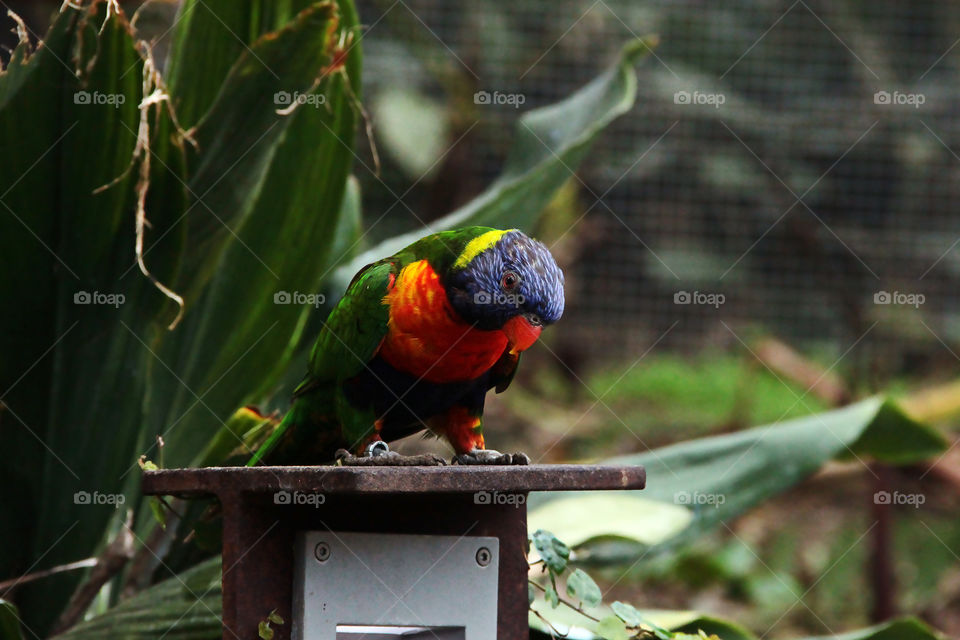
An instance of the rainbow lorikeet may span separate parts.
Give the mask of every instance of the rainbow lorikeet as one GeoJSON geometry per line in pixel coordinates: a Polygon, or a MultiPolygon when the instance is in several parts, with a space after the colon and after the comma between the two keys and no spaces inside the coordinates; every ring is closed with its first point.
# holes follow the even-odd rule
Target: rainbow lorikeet
{"type": "Polygon", "coordinates": [[[314,464],[333,460],[338,450],[346,450],[352,460],[389,442],[426,429],[451,443],[460,463],[522,463],[527,459],[486,449],[482,429],[483,402],[488,389],[505,390],[513,378],[521,353],[535,343],[543,327],[559,320],[564,308],[563,274],[546,246],[518,231],[471,227],[428,235],[391,256],[366,266],[353,278],[344,295],[329,316],[312,351],[307,375],[294,392],[292,407],[247,464],[314,464]]]}

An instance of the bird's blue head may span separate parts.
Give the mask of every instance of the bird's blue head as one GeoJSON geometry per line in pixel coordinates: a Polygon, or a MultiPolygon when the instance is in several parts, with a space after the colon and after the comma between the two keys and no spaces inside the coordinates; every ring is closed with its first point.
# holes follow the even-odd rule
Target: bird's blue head
{"type": "Polygon", "coordinates": [[[554,323],[561,317],[564,307],[564,276],[546,245],[517,230],[491,230],[480,235],[469,242],[454,264],[447,282],[448,296],[454,308],[462,318],[485,330],[502,329],[507,335],[513,350],[521,351],[529,347],[538,337],[542,327],[554,323]]]}

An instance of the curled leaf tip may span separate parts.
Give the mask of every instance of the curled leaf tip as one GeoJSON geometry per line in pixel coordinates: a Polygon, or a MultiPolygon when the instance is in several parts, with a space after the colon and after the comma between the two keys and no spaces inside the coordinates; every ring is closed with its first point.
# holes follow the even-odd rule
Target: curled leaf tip
{"type": "Polygon", "coordinates": [[[622,55],[625,61],[629,64],[634,64],[647,55],[653,52],[660,42],[660,37],[656,34],[650,34],[630,41],[625,44],[622,50],[622,55]]]}

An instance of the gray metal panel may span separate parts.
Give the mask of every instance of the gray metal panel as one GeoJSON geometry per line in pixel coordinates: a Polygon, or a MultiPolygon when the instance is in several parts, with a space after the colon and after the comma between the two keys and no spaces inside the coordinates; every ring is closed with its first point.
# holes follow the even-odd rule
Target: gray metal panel
{"type": "Polygon", "coordinates": [[[494,537],[412,535],[329,532],[298,533],[294,559],[293,632],[297,640],[337,640],[336,625],[384,625],[464,628],[464,640],[491,640],[497,637],[497,612],[499,540],[494,537]],[[320,543],[327,545],[319,555],[325,560],[318,560],[316,550],[320,543]]]}

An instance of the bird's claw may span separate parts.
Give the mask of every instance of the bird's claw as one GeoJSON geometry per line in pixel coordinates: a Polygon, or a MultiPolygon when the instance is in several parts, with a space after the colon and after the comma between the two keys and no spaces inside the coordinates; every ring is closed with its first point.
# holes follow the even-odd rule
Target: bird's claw
{"type": "Polygon", "coordinates": [[[468,465],[530,465],[530,458],[526,454],[521,452],[512,453],[501,453],[495,450],[489,449],[475,449],[465,454],[458,454],[453,459],[453,464],[468,465]]]}
{"type": "Polygon", "coordinates": [[[339,449],[336,453],[336,461],[343,466],[441,466],[446,465],[446,461],[440,456],[432,453],[428,453],[409,456],[405,456],[390,450],[388,445],[382,441],[374,441],[367,446],[363,455],[357,456],[344,449],[339,449]]]}

